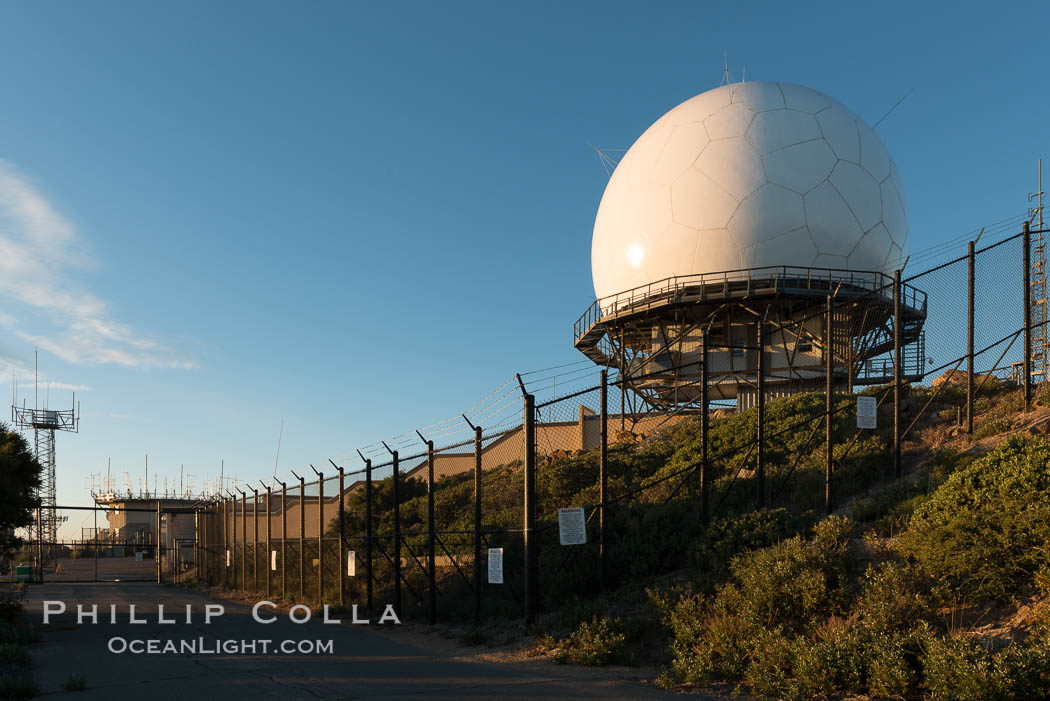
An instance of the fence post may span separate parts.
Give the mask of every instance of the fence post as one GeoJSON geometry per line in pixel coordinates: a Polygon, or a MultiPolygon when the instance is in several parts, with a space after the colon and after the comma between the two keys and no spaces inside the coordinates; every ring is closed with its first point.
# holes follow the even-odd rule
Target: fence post
{"type": "Polygon", "coordinates": [[[428,549],[427,553],[428,585],[427,600],[429,621],[431,625],[436,624],[436,576],[435,539],[434,500],[434,452],[433,441],[426,441],[428,474],[427,481],[427,521],[428,549]]]}
{"type": "Polygon", "coordinates": [[[893,292],[894,318],[894,330],[893,334],[894,350],[894,391],[893,448],[893,460],[894,476],[899,478],[902,472],[901,459],[902,387],[902,325],[901,302],[901,272],[898,268],[894,274],[893,292]]]}
{"type": "Polygon", "coordinates": [[[370,616],[373,608],[373,535],[372,512],[372,469],[371,460],[365,460],[366,481],[365,486],[365,535],[367,575],[366,586],[366,603],[370,616]]]}
{"type": "Polygon", "coordinates": [[[266,574],[266,595],[270,597],[272,590],[272,559],[273,555],[272,546],[272,518],[271,501],[272,491],[271,486],[265,486],[266,494],[265,508],[266,516],[266,548],[264,560],[264,567],[266,574]]]}
{"type": "Polygon", "coordinates": [[[202,510],[198,510],[198,518],[200,526],[200,536],[198,550],[199,561],[198,565],[198,584],[202,581],[209,582],[209,560],[210,550],[208,540],[210,533],[208,527],[210,521],[208,508],[206,507],[202,510]]]}
{"type": "Polygon", "coordinates": [[[399,460],[398,451],[391,451],[392,455],[393,476],[392,493],[393,503],[394,553],[393,562],[394,568],[395,602],[395,612],[400,618],[402,611],[401,560],[400,504],[399,499],[399,460]]]}
{"type": "Polygon", "coordinates": [[[847,383],[846,392],[849,396],[854,394],[854,379],[853,375],[854,371],[854,343],[852,338],[850,338],[847,343],[846,372],[846,377],[847,383]]]}
{"type": "Polygon", "coordinates": [[[756,475],[758,495],[758,505],[760,509],[766,507],[766,501],[764,451],[765,377],[764,379],[765,369],[764,350],[765,336],[764,321],[759,320],[758,324],[757,341],[758,345],[757,368],[757,392],[756,475]]]}
{"type": "Polygon", "coordinates": [[[338,483],[339,499],[338,508],[339,538],[338,551],[339,553],[337,566],[339,571],[338,579],[339,591],[339,603],[341,607],[345,604],[346,571],[345,534],[345,480],[344,469],[341,467],[337,467],[338,473],[338,483]]]}
{"type": "Polygon", "coordinates": [[[210,549],[208,540],[210,536],[209,525],[211,521],[209,517],[209,509],[206,507],[197,511],[197,518],[199,525],[198,556],[198,584],[202,581],[209,582],[209,561],[210,549]]]}
{"type": "Polygon", "coordinates": [[[243,541],[242,545],[241,562],[241,591],[246,590],[247,557],[246,559],[247,547],[247,527],[246,504],[246,493],[241,489],[241,508],[242,530],[242,537],[243,541]]]}
{"type": "Polygon", "coordinates": [[[253,504],[253,535],[252,550],[253,556],[252,560],[253,584],[255,591],[260,591],[259,578],[258,555],[259,533],[258,508],[259,494],[257,489],[253,488],[254,499],[253,504]]]}
{"type": "Polygon", "coordinates": [[[537,563],[537,543],[534,537],[535,519],[535,476],[536,466],[535,443],[535,397],[526,393],[524,411],[525,464],[524,487],[524,525],[523,534],[525,557],[525,574],[524,591],[526,624],[533,624],[536,619],[538,598],[537,563]]]}
{"type": "Polygon", "coordinates": [[[967,368],[966,433],[972,436],[974,420],[975,383],[974,378],[974,330],[975,308],[975,242],[971,240],[968,244],[968,286],[967,290],[968,302],[967,343],[967,355],[968,361],[967,368]]]}
{"type": "Polygon", "coordinates": [[[98,561],[99,539],[97,521],[97,502],[94,503],[92,508],[93,514],[93,531],[94,545],[93,549],[94,561],[94,581],[98,582],[98,561]]]}
{"type": "Polygon", "coordinates": [[[480,625],[481,615],[482,564],[481,560],[482,496],[482,427],[476,425],[474,429],[475,433],[474,514],[474,619],[475,625],[480,625]]]}
{"type": "Polygon", "coordinates": [[[281,507],[282,517],[281,548],[281,592],[282,598],[287,598],[286,565],[287,518],[287,488],[286,483],[282,481],[281,507]]]}
{"type": "Polygon", "coordinates": [[[701,451],[700,478],[700,510],[701,522],[706,524],[709,518],[708,489],[708,449],[709,441],[708,430],[709,426],[708,363],[708,336],[705,330],[701,340],[700,407],[701,451]]]}
{"type": "Polygon", "coordinates": [[[834,300],[832,295],[828,295],[826,306],[826,334],[825,338],[826,358],[826,381],[825,385],[826,399],[826,454],[825,477],[825,507],[828,514],[832,513],[832,484],[833,462],[833,375],[834,367],[833,328],[834,300]]]}
{"type": "Polygon", "coordinates": [[[626,408],[625,404],[627,367],[626,356],[625,333],[623,328],[621,328],[620,335],[619,366],[618,370],[620,394],[620,404],[621,432],[625,431],[625,414],[626,408]]]}
{"type": "Polygon", "coordinates": [[[324,599],[323,568],[323,548],[324,526],[324,482],[323,473],[315,471],[318,479],[318,557],[317,586],[318,604],[323,603],[324,599]]]}
{"type": "Polygon", "coordinates": [[[163,571],[161,562],[162,552],[161,525],[162,516],[161,511],[161,504],[158,498],[156,512],[156,531],[155,548],[156,574],[158,583],[163,583],[163,571]]]}
{"type": "Polygon", "coordinates": [[[42,529],[42,509],[38,506],[37,511],[36,525],[37,523],[36,536],[38,576],[38,581],[42,583],[44,579],[43,544],[44,535],[42,529]]]}
{"type": "Polygon", "coordinates": [[[223,581],[223,586],[229,586],[229,581],[228,571],[229,565],[230,539],[229,518],[228,499],[222,499],[222,521],[223,543],[222,563],[223,581]]]}
{"type": "Polygon", "coordinates": [[[1024,382],[1024,411],[1028,412],[1031,406],[1032,385],[1031,380],[1031,360],[1032,356],[1031,337],[1031,263],[1030,258],[1031,244],[1030,223],[1026,221],[1023,226],[1024,298],[1024,358],[1023,362],[1024,382]]]}
{"type": "Polygon", "coordinates": [[[607,516],[608,492],[608,436],[607,432],[608,406],[608,371],[603,369],[600,373],[600,448],[599,479],[600,484],[599,505],[599,543],[600,565],[600,588],[603,593],[608,590],[608,520],[607,516]]]}
{"type": "Polygon", "coordinates": [[[194,577],[197,584],[200,584],[201,578],[201,568],[200,545],[201,525],[202,521],[200,517],[200,510],[195,508],[194,511],[194,544],[193,549],[194,577]]]}
{"type": "Polygon", "coordinates": [[[299,601],[305,600],[305,479],[296,475],[300,481],[299,502],[299,601]]]}

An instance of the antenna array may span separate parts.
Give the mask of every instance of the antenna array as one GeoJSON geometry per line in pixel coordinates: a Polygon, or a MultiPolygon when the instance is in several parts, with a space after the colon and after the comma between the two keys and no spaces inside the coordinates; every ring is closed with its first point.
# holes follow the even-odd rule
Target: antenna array
{"type": "Polygon", "coordinates": [[[62,431],[75,433],[79,431],[80,409],[73,393],[72,408],[68,410],[52,410],[47,406],[39,408],[39,391],[38,355],[35,351],[35,387],[34,408],[27,407],[24,399],[22,407],[17,405],[17,389],[13,389],[12,424],[21,429],[32,429],[34,433],[34,456],[41,468],[41,481],[37,493],[41,509],[39,521],[28,529],[32,538],[38,538],[50,548],[56,544],[58,525],[66,519],[58,515],[56,507],[56,474],[55,431],[62,431]]]}

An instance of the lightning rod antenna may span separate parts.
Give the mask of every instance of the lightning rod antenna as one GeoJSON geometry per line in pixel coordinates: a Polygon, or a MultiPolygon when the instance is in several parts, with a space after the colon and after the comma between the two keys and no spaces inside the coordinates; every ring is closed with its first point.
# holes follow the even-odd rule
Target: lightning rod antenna
{"type": "Polygon", "coordinates": [[[280,427],[279,436],[276,453],[273,475],[274,480],[276,478],[281,442],[283,435],[283,418],[280,427]]]}
{"type": "Polygon", "coordinates": [[[872,125],[872,131],[901,104],[914,90],[914,87],[908,91],[878,120],[872,125]]]}

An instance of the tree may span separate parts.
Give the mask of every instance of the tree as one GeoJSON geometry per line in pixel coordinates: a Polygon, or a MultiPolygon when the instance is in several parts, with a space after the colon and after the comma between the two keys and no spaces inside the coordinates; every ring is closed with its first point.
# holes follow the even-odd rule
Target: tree
{"type": "Polygon", "coordinates": [[[28,526],[33,522],[35,509],[38,505],[36,491],[40,484],[41,467],[34,457],[25,439],[17,432],[9,429],[6,424],[0,421],[0,557],[8,556],[21,545],[21,540],[14,535],[14,529],[28,526]]]}

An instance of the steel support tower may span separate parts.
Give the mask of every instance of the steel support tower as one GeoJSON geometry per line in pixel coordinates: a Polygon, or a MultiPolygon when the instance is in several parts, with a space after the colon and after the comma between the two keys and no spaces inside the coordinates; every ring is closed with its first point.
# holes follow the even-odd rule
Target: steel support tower
{"type": "Polygon", "coordinates": [[[1029,195],[1029,201],[1036,200],[1036,207],[1029,209],[1029,219],[1037,219],[1037,225],[1033,233],[1030,291],[1031,317],[1028,321],[1032,328],[1031,335],[1031,369],[1033,382],[1044,382],[1048,380],[1048,361],[1050,361],[1050,345],[1047,338],[1047,325],[1046,254],[1044,236],[1042,170],[1040,158],[1038,172],[1038,191],[1029,195]]]}
{"type": "Polygon", "coordinates": [[[41,468],[41,479],[37,494],[41,510],[39,525],[35,521],[28,530],[31,540],[37,540],[43,544],[53,544],[58,541],[57,532],[59,524],[66,519],[57,513],[56,504],[56,466],[55,435],[56,431],[77,433],[79,428],[79,411],[74,392],[73,399],[73,408],[66,410],[43,409],[12,405],[12,424],[18,428],[26,430],[32,429],[34,433],[34,456],[41,468]]]}
{"type": "MultiPolygon", "coordinates": [[[[892,380],[894,365],[888,354],[895,348],[894,279],[880,272],[776,266],[673,277],[595,301],[574,327],[575,347],[598,365],[616,369],[627,392],[621,392],[621,403],[631,403],[631,414],[644,409],[635,400],[657,410],[693,407],[701,399],[701,353],[706,344],[710,367],[706,373],[706,394],[713,401],[735,400],[740,411],[757,404],[759,395],[766,398],[822,389],[830,366],[836,382],[851,389],[856,385],[884,384],[892,380]],[[827,341],[827,297],[834,297],[834,337],[827,341]]],[[[901,323],[903,377],[911,381],[922,377],[926,359],[923,327],[927,314],[927,297],[924,291],[902,284],[901,323]]]]}

